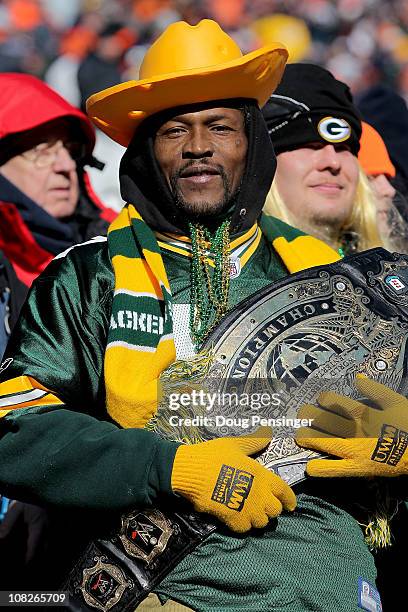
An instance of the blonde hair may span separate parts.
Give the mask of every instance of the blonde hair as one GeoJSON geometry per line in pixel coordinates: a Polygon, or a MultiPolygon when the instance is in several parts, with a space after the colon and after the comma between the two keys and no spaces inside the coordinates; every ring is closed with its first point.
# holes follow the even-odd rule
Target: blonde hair
{"type": "MultiPolygon", "coordinates": [[[[354,233],[357,241],[356,248],[357,252],[380,246],[387,248],[387,246],[381,238],[377,228],[377,213],[375,195],[365,174],[361,168],[359,168],[359,176],[354,205],[350,217],[340,229],[338,235],[335,239],[335,244],[330,245],[339,250],[343,243],[343,236],[348,233],[354,233]]],[[[266,199],[263,211],[267,214],[278,218],[292,226],[296,227],[296,221],[290,213],[281,196],[276,185],[274,180],[266,199]]],[[[298,228],[313,234],[313,228],[298,228]]]]}

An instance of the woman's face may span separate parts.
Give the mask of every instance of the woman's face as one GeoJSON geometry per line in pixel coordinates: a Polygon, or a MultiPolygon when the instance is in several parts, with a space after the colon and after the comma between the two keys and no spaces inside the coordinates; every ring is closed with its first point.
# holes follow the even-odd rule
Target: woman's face
{"type": "Polygon", "coordinates": [[[315,142],[297,149],[280,153],[277,157],[277,169],[275,177],[276,186],[292,218],[294,225],[301,229],[309,231],[315,227],[329,227],[333,230],[340,229],[350,217],[354,204],[359,177],[359,168],[357,159],[344,143],[334,145],[315,142]]]}

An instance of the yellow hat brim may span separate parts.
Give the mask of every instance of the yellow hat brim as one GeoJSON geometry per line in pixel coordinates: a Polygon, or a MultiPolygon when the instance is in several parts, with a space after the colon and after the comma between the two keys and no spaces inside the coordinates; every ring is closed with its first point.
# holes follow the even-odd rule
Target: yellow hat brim
{"type": "Polygon", "coordinates": [[[288,55],[286,48],[280,43],[269,45],[229,62],[199,69],[187,70],[161,75],[157,77],[138,81],[133,80],[106,89],[91,96],[87,101],[87,113],[94,124],[116,142],[127,147],[140,123],[150,116],[163,110],[184,105],[221,99],[244,98],[255,99],[262,108],[281,80],[288,55]]]}

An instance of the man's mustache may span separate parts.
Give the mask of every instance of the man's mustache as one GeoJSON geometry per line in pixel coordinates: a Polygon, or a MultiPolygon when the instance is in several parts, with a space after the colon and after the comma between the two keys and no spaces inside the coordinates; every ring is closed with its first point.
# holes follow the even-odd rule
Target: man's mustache
{"type": "Polygon", "coordinates": [[[177,180],[180,178],[185,178],[192,175],[196,173],[198,174],[207,172],[211,174],[216,174],[221,176],[224,182],[228,180],[224,169],[222,165],[218,164],[211,164],[200,162],[195,161],[197,160],[190,160],[175,172],[171,175],[171,180],[177,180]]]}

